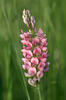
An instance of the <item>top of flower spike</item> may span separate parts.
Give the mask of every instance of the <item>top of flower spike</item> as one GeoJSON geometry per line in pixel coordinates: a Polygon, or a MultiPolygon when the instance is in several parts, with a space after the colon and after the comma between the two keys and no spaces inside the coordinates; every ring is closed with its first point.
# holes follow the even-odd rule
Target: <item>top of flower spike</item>
{"type": "Polygon", "coordinates": [[[32,16],[29,10],[25,10],[24,8],[22,18],[23,18],[23,22],[26,24],[28,28],[31,28],[31,26],[34,30],[35,24],[35,20],[34,16],[32,16]]]}

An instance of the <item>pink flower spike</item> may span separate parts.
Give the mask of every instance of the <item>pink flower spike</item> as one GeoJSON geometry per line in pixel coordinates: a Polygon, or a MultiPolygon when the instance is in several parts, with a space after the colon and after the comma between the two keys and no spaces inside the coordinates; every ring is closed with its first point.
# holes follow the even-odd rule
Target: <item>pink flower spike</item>
{"type": "Polygon", "coordinates": [[[37,30],[35,26],[35,20],[33,16],[31,14],[29,10],[25,10],[24,8],[22,18],[23,18],[23,22],[27,25],[28,29],[28,32],[27,29],[25,33],[22,29],[21,32],[20,37],[21,37],[22,51],[21,49],[23,59],[22,57],[22,59],[23,63],[22,61],[23,64],[22,67],[25,72],[24,74],[26,78],[27,76],[28,78],[28,83],[33,86],[36,87],[37,83],[39,83],[41,78],[43,77],[44,72],[48,72],[49,68],[49,64],[51,63],[47,62],[47,60],[49,55],[48,53],[48,49],[47,45],[48,45],[46,34],[45,35],[43,31],[40,27],[38,31],[37,30]]]}
{"type": "Polygon", "coordinates": [[[39,63],[38,59],[33,57],[31,60],[32,63],[34,64],[38,64],[39,63]]]}
{"type": "Polygon", "coordinates": [[[44,77],[43,76],[43,72],[39,71],[37,73],[37,77],[40,78],[44,77]]]}
{"type": "Polygon", "coordinates": [[[34,67],[30,67],[28,71],[29,75],[34,76],[36,73],[36,68],[34,67]]]}

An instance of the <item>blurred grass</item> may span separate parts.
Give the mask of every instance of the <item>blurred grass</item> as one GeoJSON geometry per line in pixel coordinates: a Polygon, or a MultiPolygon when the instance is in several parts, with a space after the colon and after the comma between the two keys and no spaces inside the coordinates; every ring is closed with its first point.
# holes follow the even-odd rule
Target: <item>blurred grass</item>
{"type": "Polygon", "coordinates": [[[41,80],[40,87],[40,91],[42,100],[66,100],[66,60],[66,1],[64,0],[32,0],[0,0],[0,100],[39,100],[38,92],[35,88],[30,86],[26,83],[26,79],[24,77],[23,72],[21,69],[21,63],[22,65],[21,58],[22,56],[20,52],[21,48],[20,38],[19,36],[21,28],[24,28],[22,29],[26,30],[26,28],[23,23],[21,18],[23,9],[29,9],[31,12],[35,17],[36,21],[36,26],[37,28],[41,27],[47,35],[49,44],[48,46],[50,55],[49,60],[51,64],[50,65],[50,71],[46,74],[45,74],[43,79],[41,80]]]}

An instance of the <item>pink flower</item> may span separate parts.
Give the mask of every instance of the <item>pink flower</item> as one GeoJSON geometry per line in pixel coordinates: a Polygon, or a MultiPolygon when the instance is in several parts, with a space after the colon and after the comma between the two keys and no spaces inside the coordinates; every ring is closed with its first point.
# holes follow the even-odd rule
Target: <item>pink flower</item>
{"type": "Polygon", "coordinates": [[[33,29],[34,29],[35,21],[35,20],[34,16],[31,16],[31,24],[33,29]]]}
{"type": "Polygon", "coordinates": [[[26,51],[27,50],[23,49],[20,51],[23,52],[23,56],[25,57],[26,55],[26,51]]]}
{"type": "Polygon", "coordinates": [[[40,41],[43,43],[45,43],[47,40],[47,38],[44,38],[40,41]]]}
{"type": "Polygon", "coordinates": [[[39,39],[38,38],[34,38],[32,41],[32,44],[37,45],[35,44],[39,43],[39,39]]]}
{"type": "Polygon", "coordinates": [[[39,36],[43,38],[43,30],[40,28],[39,27],[38,34],[39,36]]]}
{"type": "Polygon", "coordinates": [[[45,66],[45,63],[41,62],[40,61],[38,68],[40,71],[44,71],[43,70],[45,66]]]}
{"type": "Polygon", "coordinates": [[[27,57],[27,58],[31,58],[33,55],[31,51],[29,50],[26,51],[27,57]]]}
{"type": "Polygon", "coordinates": [[[43,72],[39,71],[37,72],[37,76],[39,79],[43,77],[43,72]]]}
{"type": "Polygon", "coordinates": [[[32,76],[34,76],[36,73],[36,68],[34,67],[30,67],[28,71],[28,73],[32,76]]]}
{"type": "Polygon", "coordinates": [[[24,63],[29,61],[27,60],[29,59],[24,58],[22,58],[22,60],[24,63]]]}
{"type": "Polygon", "coordinates": [[[22,39],[26,39],[25,38],[24,34],[20,34],[20,36],[22,39]]]}
{"type": "Polygon", "coordinates": [[[21,40],[21,43],[24,45],[26,45],[27,41],[25,40],[21,40]]]}
{"type": "Polygon", "coordinates": [[[37,48],[33,51],[34,54],[39,55],[41,53],[41,49],[39,47],[35,47],[37,48]]]}
{"type": "Polygon", "coordinates": [[[23,40],[21,40],[21,44],[22,42],[24,46],[25,45],[31,48],[32,46],[32,45],[29,41],[23,40]]]}
{"type": "Polygon", "coordinates": [[[47,58],[41,58],[41,61],[45,63],[47,60],[47,58]]]}
{"type": "Polygon", "coordinates": [[[44,58],[48,58],[49,55],[46,53],[42,53],[42,57],[44,58]]]}
{"type": "Polygon", "coordinates": [[[32,45],[28,40],[26,44],[26,45],[30,47],[32,47],[32,45]]]}
{"type": "Polygon", "coordinates": [[[24,65],[31,66],[31,62],[29,62],[29,60],[25,58],[22,58],[22,61],[26,64],[24,65]]]}
{"type": "Polygon", "coordinates": [[[36,64],[40,63],[39,62],[38,59],[33,57],[31,60],[31,63],[36,64]]]}
{"type": "Polygon", "coordinates": [[[45,47],[49,44],[47,42],[44,42],[43,46],[45,47]]]}
{"type": "Polygon", "coordinates": [[[42,50],[45,52],[48,50],[47,47],[43,47],[42,50]]]}
{"type": "Polygon", "coordinates": [[[27,69],[28,71],[29,67],[28,65],[22,65],[22,67],[25,71],[27,69]]]}
{"type": "Polygon", "coordinates": [[[23,52],[24,57],[31,58],[33,55],[31,51],[30,50],[22,49],[21,52],[23,52]]]}

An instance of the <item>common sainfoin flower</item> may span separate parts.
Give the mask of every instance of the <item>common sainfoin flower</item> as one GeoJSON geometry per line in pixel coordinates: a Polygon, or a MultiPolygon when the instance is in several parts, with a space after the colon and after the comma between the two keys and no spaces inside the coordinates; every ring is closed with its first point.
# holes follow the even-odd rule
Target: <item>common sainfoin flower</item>
{"type": "Polygon", "coordinates": [[[22,46],[23,47],[21,51],[24,57],[23,56],[22,60],[24,63],[22,66],[22,67],[25,71],[25,75],[24,73],[25,77],[29,78],[28,79],[28,83],[33,86],[34,86],[38,85],[36,84],[39,83],[41,78],[43,77],[45,72],[48,72],[49,68],[49,64],[51,63],[47,62],[47,61],[49,54],[48,55],[48,50],[47,46],[48,44],[46,36],[46,34],[44,34],[42,29],[40,27],[37,33],[36,31],[35,24],[35,20],[33,16],[31,15],[29,10],[24,10],[23,12],[22,19],[23,17],[23,22],[26,24],[29,29],[29,31],[27,32],[23,32],[23,30],[21,30],[21,34],[20,34],[22,46]]]}

